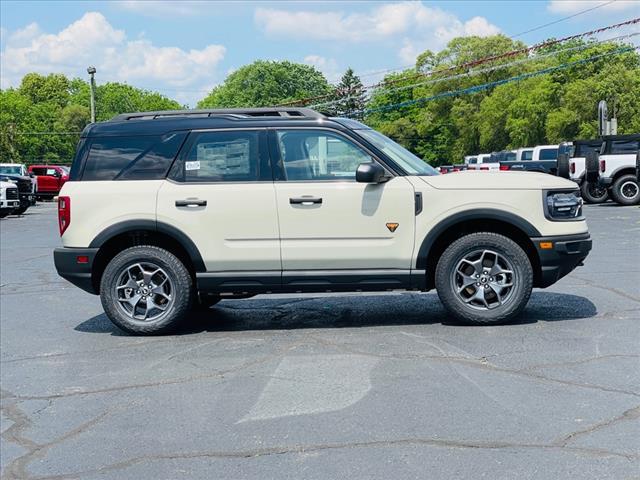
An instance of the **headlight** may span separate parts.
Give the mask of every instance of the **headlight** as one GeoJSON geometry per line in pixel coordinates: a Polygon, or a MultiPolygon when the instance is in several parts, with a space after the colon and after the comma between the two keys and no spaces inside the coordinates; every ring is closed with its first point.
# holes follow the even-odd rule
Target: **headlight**
{"type": "Polygon", "coordinates": [[[548,219],[556,221],[582,220],[582,211],[583,201],[578,191],[552,192],[546,192],[545,203],[545,215],[548,219]]]}

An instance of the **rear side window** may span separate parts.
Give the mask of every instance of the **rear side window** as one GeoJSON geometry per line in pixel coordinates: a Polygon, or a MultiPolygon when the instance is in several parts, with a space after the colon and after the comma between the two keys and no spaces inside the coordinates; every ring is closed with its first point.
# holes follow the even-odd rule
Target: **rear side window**
{"type": "Polygon", "coordinates": [[[471,164],[477,164],[477,157],[473,157],[469,159],[468,163],[471,164]]]}
{"type": "Polygon", "coordinates": [[[196,133],[194,140],[189,142],[188,151],[173,167],[170,176],[174,180],[186,182],[246,182],[257,181],[261,179],[261,172],[267,176],[263,179],[271,180],[270,168],[261,154],[261,142],[265,141],[263,131],[256,130],[215,131],[196,133]]]}
{"type": "Polygon", "coordinates": [[[525,161],[532,160],[533,156],[533,150],[524,150],[523,152],[522,150],[521,160],[525,161]]]}
{"type": "Polygon", "coordinates": [[[168,134],[162,137],[151,136],[93,138],[85,164],[82,180],[94,181],[103,180],[148,180],[164,178],[186,135],[184,132],[168,134]]]}
{"type": "Polygon", "coordinates": [[[640,140],[614,140],[606,142],[606,154],[634,154],[638,152],[640,140]]]}
{"type": "Polygon", "coordinates": [[[558,150],[557,148],[552,148],[554,149],[541,149],[540,152],[540,157],[539,155],[540,160],[557,160],[558,150]]]}

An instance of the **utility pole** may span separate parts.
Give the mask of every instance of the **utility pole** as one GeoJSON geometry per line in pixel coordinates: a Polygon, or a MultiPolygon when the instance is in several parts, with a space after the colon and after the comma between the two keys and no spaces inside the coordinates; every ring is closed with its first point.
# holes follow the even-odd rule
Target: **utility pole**
{"type": "Polygon", "coordinates": [[[90,66],[86,69],[90,76],[90,101],[91,119],[91,123],[95,123],[96,119],[95,114],[95,81],[94,76],[96,72],[96,68],[94,66],[90,66]]]}

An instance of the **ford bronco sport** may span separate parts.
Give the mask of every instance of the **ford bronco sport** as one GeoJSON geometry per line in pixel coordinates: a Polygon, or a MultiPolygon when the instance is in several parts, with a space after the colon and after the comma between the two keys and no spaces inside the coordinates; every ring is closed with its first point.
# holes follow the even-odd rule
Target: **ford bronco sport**
{"type": "Polygon", "coordinates": [[[425,291],[435,288],[447,311],[463,321],[482,324],[510,321],[524,309],[533,287],[547,287],[579,265],[592,247],[576,184],[567,180],[537,173],[462,172],[456,175],[440,175],[426,163],[381,134],[351,119],[329,118],[310,109],[268,108],[178,111],[125,114],[85,128],[67,181],[59,196],[59,227],[64,247],[54,250],[57,273],[88,292],[100,295],[107,316],[119,327],[134,334],[160,334],[175,329],[193,307],[207,307],[222,299],[265,293],[404,290],[425,291]]]}

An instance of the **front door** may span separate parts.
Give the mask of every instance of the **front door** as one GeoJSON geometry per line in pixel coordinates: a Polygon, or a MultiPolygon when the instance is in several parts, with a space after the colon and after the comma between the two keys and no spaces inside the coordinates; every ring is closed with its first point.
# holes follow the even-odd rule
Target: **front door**
{"type": "Polygon", "coordinates": [[[198,249],[209,272],[218,272],[233,278],[238,272],[271,273],[278,284],[281,269],[279,237],[274,185],[268,156],[266,131],[262,129],[242,130],[219,130],[192,132],[188,138],[166,181],[162,185],[158,193],[157,208],[157,220],[179,229],[191,239],[198,249]]]}
{"type": "Polygon", "coordinates": [[[273,131],[270,138],[272,155],[276,156],[281,178],[275,184],[280,230],[283,269],[285,277],[291,271],[397,270],[410,270],[413,249],[415,224],[414,205],[415,200],[413,186],[404,177],[393,177],[385,183],[375,184],[359,183],[355,181],[355,172],[360,163],[376,161],[368,151],[354,140],[334,131],[322,129],[294,128],[273,131]]]}

